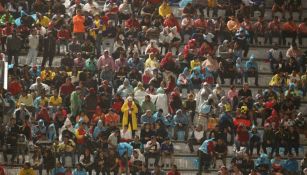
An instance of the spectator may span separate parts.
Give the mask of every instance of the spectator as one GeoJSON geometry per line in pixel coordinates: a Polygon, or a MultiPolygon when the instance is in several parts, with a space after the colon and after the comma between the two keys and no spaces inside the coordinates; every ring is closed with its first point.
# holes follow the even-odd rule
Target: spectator
{"type": "Polygon", "coordinates": [[[146,144],[144,148],[145,148],[145,154],[144,152],[145,160],[145,164],[148,168],[148,159],[152,157],[153,158],[155,159],[155,165],[159,165],[158,164],[160,157],[160,149],[161,149],[160,145],[157,141],[155,136],[152,136],[151,138],[146,144]]]}
{"type": "Polygon", "coordinates": [[[19,53],[22,46],[21,43],[22,43],[20,37],[18,35],[16,30],[13,30],[12,34],[8,35],[6,39],[6,47],[8,58],[8,64],[10,64],[12,63],[12,59],[14,56],[14,63],[17,67],[18,65],[18,63],[19,53]]]}
{"type": "Polygon", "coordinates": [[[300,23],[298,27],[298,35],[299,45],[302,45],[303,38],[306,38],[307,34],[307,18],[304,18],[304,22],[300,23]]]}
{"type": "Polygon", "coordinates": [[[272,17],[275,16],[276,11],[277,12],[281,12],[282,14],[283,19],[285,19],[285,15],[286,9],[285,10],[286,5],[286,1],[282,0],[274,0],[274,3],[272,7],[272,17]]]}
{"type": "Polygon", "coordinates": [[[80,9],[76,10],[76,14],[73,18],[73,32],[76,38],[79,42],[82,42],[84,40],[85,24],[84,26],[85,22],[85,16],[82,16],[82,11],[83,10],[80,9]]]}
{"type": "Polygon", "coordinates": [[[178,136],[178,134],[177,136],[179,130],[183,130],[185,133],[184,138],[186,142],[188,138],[189,121],[189,120],[185,113],[183,113],[183,111],[179,109],[179,110],[176,111],[176,115],[174,117],[174,122],[175,126],[174,131],[174,137],[173,135],[174,140],[177,140],[178,136]]]}
{"type": "Polygon", "coordinates": [[[174,162],[173,157],[174,151],[174,147],[170,140],[171,139],[167,137],[163,143],[162,141],[161,148],[161,157],[162,167],[164,167],[165,163],[165,159],[168,158],[170,159],[170,164],[171,166],[174,162]]]}
{"type": "Polygon", "coordinates": [[[32,167],[31,168],[31,164],[29,162],[25,162],[25,163],[22,169],[20,169],[20,172],[19,170],[18,175],[35,175],[36,174],[32,167]]]}
{"type": "MultiPolygon", "coordinates": [[[[278,16],[274,16],[273,20],[272,21],[268,23],[268,29],[269,43],[272,44],[272,39],[273,37],[277,37],[278,38],[278,42],[280,46],[281,44],[282,37],[281,32],[281,26],[278,16]]],[[[284,0],[280,0],[282,1],[284,0]]],[[[273,7],[274,9],[274,6],[273,7]]]]}
{"type": "Polygon", "coordinates": [[[286,45],[286,37],[288,37],[292,38],[292,43],[294,43],[296,39],[298,27],[297,26],[294,22],[292,17],[289,17],[287,22],[285,22],[282,26],[282,31],[283,45],[286,45]]]}
{"type": "Polygon", "coordinates": [[[208,173],[208,168],[209,168],[212,161],[213,155],[214,155],[214,151],[216,143],[215,139],[206,139],[201,145],[198,151],[199,165],[198,170],[198,174],[202,174],[203,169],[204,167],[206,172],[207,171],[208,173]]]}
{"type": "Polygon", "coordinates": [[[198,125],[193,131],[191,136],[189,140],[188,141],[189,148],[191,153],[195,152],[194,151],[194,150],[193,146],[195,145],[199,145],[205,141],[206,139],[206,133],[203,128],[202,125],[198,125]]]}

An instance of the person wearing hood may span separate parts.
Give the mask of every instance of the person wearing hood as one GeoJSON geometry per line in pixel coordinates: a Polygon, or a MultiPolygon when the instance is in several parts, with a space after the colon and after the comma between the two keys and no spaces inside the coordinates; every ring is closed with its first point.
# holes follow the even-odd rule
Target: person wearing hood
{"type": "Polygon", "coordinates": [[[184,46],[183,53],[184,59],[189,62],[190,61],[197,55],[198,51],[196,44],[196,40],[194,39],[190,39],[192,40],[189,40],[187,44],[184,46]]]}
{"type": "Polygon", "coordinates": [[[132,165],[131,166],[131,173],[134,174],[135,174],[141,171],[142,167],[142,166],[145,162],[145,158],[143,154],[141,153],[140,149],[134,149],[131,157],[130,161],[132,165]]]}
{"type": "Polygon", "coordinates": [[[253,155],[253,150],[255,146],[257,150],[257,155],[260,155],[261,138],[260,134],[257,130],[256,126],[254,125],[253,125],[251,130],[249,132],[249,149],[250,155],[253,155]]]}
{"type": "Polygon", "coordinates": [[[38,122],[38,125],[36,127],[34,133],[33,131],[33,135],[32,137],[36,139],[34,140],[39,140],[43,138],[44,139],[46,137],[47,129],[44,123],[44,120],[40,119],[38,122]]]}
{"type": "Polygon", "coordinates": [[[48,140],[52,142],[57,138],[56,129],[54,124],[50,124],[48,127],[48,131],[47,134],[48,140]]]}
{"type": "Polygon", "coordinates": [[[191,82],[190,81],[190,73],[188,68],[186,66],[181,74],[179,74],[177,81],[177,87],[178,85],[180,89],[187,88],[185,89],[190,89],[191,82]]]}
{"type": "Polygon", "coordinates": [[[120,85],[117,91],[117,93],[119,93],[121,97],[127,97],[128,95],[133,93],[133,88],[130,83],[130,81],[126,78],[125,78],[122,85],[120,85]]]}
{"type": "Polygon", "coordinates": [[[97,125],[94,130],[93,134],[93,138],[96,139],[97,139],[100,134],[104,131],[106,131],[106,129],[103,125],[103,121],[102,120],[98,120],[97,125]]]}
{"type": "Polygon", "coordinates": [[[212,89],[210,88],[208,83],[206,82],[205,81],[202,85],[202,87],[199,92],[198,92],[196,101],[197,103],[197,110],[200,111],[202,105],[208,98],[211,93],[212,95],[212,89]]]}
{"type": "Polygon", "coordinates": [[[156,111],[156,107],[155,105],[151,100],[151,99],[150,95],[146,95],[144,101],[142,101],[141,106],[143,112],[147,112],[145,111],[150,110],[151,112],[155,112],[156,111]]]}
{"type": "Polygon", "coordinates": [[[120,163],[119,174],[120,174],[124,173],[121,171],[125,170],[126,173],[130,174],[129,164],[128,164],[131,157],[132,156],[133,148],[130,144],[125,142],[120,142],[122,143],[119,143],[117,147],[117,151],[119,158],[120,163]]]}
{"type": "Polygon", "coordinates": [[[218,101],[221,100],[222,97],[225,96],[225,92],[220,85],[221,84],[216,84],[216,85],[212,92],[214,96],[216,99],[214,100],[218,101]]]}
{"type": "Polygon", "coordinates": [[[125,125],[128,125],[129,130],[133,131],[132,132],[133,138],[135,134],[135,132],[137,129],[137,116],[138,110],[139,110],[132,97],[128,97],[124,103],[121,108],[122,114],[123,112],[122,123],[122,124],[123,129],[125,125]]]}
{"type": "Polygon", "coordinates": [[[251,76],[255,77],[255,85],[258,86],[258,66],[255,60],[255,57],[252,55],[246,63],[245,66],[245,74],[244,72],[245,83],[249,82],[248,81],[248,77],[250,76],[251,78],[251,76]]]}
{"type": "Polygon", "coordinates": [[[189,120],[188,116],[184,113],[182,113],[184,112],[180,109],[176,111],[176,115],[174,117],[174,125],[175,123],[174,131],[174,137],[173,135],[174,140],[177,140],[178,132],[180,130],[181,130],[185,132],[185,134],[184,138],[186,142],[188,138],[189,126],[189,120]]]}
{"type": "Polygon", "coordinates": [[[169,109],[170,113],[174,115],[176,112],[178,110],[182,108],[182,100],[180,96],[180,92],[176,90],[178,90],[179,89],[175,90],[172,92],[171,93],[169,101],[169,109]]]}
{"type": "Polygon", "coordinates": [[[285,161],[282,165],[283,169],[284,170],[286,174],[298,174],[299,172],[299,166],[298,162],[295,158],[291,152],[288,156],[288,159],[286,160],[285,161]]]}
{"type": "Polygon", "coordinates": [[[200,66],[196,66],[198,67],[193,68],[192,73],[190,77],[190,79],[191,85],[193,89],[201,89],[201,85],[204,80],[204,77],[202,73],[201,74],[200,66]]]}
{"type": "Polygon", "coordinates": [[[217,57],[221,57],[222,59],[226,59],[230,56],[229,49],[229,42],[228,40],[224,40],[222,44],[218,46],[218,48],[216,54],[217,57]]]}

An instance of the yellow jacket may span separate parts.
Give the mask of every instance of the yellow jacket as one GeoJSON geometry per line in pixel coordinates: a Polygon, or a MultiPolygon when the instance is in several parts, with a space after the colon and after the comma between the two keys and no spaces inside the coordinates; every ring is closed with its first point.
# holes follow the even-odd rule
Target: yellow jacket
{"type": "Polygon", "coordinates": [[[281,86],[282,80],[282,78],[277,74],[275,74],[272,78],[269,84],[271,86],[281,86]]]}
{"type": "Polygon", "coordinates": [[[27,169],[22,168],[19,172],[18,175],[36,175],[35,171],[31,168],[27,169]]]}
{"type": "Polygon", "coordinates": [[[170,14],[172,13],[171,7],[167,4],[161,4],[159,8],[159,14],[160,16],[165,17],[170,14]]]}
{"type": "Polygon", "coordinates": [[[131,110],[132,123],[133,127],[132,129],[130,124],[129,124],[128,129],[131,130],[137,130],[138,126],[137,125],[137,118],[136,114],[138,113],[138,109],[136,104],[133,101],[131,107],[132,108],[129,108],[128,103],[127,99],[121,108],[122,113],[123,111],[122,127],[124,128],[125,125],[128,125],[129,110],[130,112],[131,110]]]}

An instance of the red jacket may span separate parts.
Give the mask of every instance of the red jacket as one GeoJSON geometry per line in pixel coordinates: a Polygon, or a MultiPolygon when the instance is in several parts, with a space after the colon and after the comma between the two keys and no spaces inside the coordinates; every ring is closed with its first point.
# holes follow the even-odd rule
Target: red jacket
{"type": "Polygon", "coordinates": [[[8,91],[14,96],[15,96],[19,94],[21,92],[22,88],[21,84],[17,81],[13,81],[9,84],[8,91]]]}
{"type": "Polygon", "coordinates": [[[243,142],[247,143],[249,140],[249,134],[247,130],[243,130],[242,126],[241,126],[237,128],[237,141],[239,142],[243,142]]]}

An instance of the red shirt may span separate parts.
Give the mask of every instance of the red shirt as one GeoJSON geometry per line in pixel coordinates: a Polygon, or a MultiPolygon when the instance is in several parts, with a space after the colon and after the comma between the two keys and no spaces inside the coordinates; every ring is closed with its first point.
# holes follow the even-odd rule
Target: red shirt
{"type": "Polygon", "coordinates": [[[165,19],[163,24],[166,28],[167,27],[171,28],[175,26],[177,27],[177,31],[181,30],[180,29],[180,26],[177,20],[175,19],[177,18],[170,18],[172,19],[166,18],[168,19],[165,19]]]}
{"type": "Polygon", "coordinates": [[[63,84],[60,88],[61,95],[65,95],[63,96],[69,95],[73,92],[74,88],[72,84],[69,85],[63,84]]]}
{"type": "Polygon", "coordinates": [[[139,20],[133,19],[129,18],[131,19],[126,20],[125,23],[125,27],[130,29],[133,28],[138,28],[136,29],[140,28],[140,25],[138,21],[139,20]]]}
{"type": "Polygon", "coordinates": [[[57,36],[58,40],[60,38],[68,40],[69,39],[70,39],[71,34],[70,36],[71,32],[69,30],[65,29],[63,30],[58,31],[57,36]]]}
{"type": "Polygon", "coordinates": [[[14,81],[10,83],[8,89],[9,92],[14,96],[18,95],[21,91],[22,89],[21,84],[19,82],[15,81],[14,81]]]}
{"type": "Polygon", "coordinates": [[[84,144],[86,140],[85,139],[84,137],[82,138],[79,137],[81,136],[85,136],[86,135],[86,131],[83,129],[78,128],[76,132],[77,141],[76,139],[77,144],[84,144]]]}
{"type": "Polygon", "coordinates": [[[248,142],[249,140],[249,135],[248,131],[242,129],[242,127],[238,127],[237,132],[237,141],[242,142],[248,142]]]}

